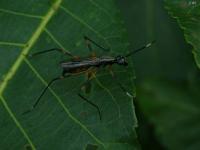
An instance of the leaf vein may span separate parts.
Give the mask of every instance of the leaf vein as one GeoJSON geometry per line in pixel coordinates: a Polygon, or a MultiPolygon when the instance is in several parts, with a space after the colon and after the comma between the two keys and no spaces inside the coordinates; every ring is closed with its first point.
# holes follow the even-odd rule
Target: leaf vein
{"type": "Polygon", "coordinates": [[[26,132],[23,128],[22,126],[14,115],[13,113],[6,102],[6,101],[3,96],[0,96],[1,101],[3,104],[5,108],[9,114],[11,118],[12,118],[16,125],[22,133],[29,143],[32,148],[32,149],[36,150],[35,146],[34,145],[26,132]]]}
{"type": "Polygon", "coordinates": [[[93,0],[89,0],[91,4],[94,4],[92,5],[97,6],[95,7],[101,10],[106,14],[108,14],[106,15],[110,17],[110,20],[111,18],[113,22],[114,21],[110,14],[106,9],[101,6],[96,2],[93,0]]]}
{"type": "Polygon", "coordinates": [[[23,60],[25,54],[26,56],[30,50],[37,40],[43,31],[45,27],[55,12],[55,8],[59,7],[60,3],[62,2],[61,0],[57,0],[52,6],[52,8],[50,8],[46,15],[39,25],[35,32],[33,34],[30,39],[27,43],[26,45],[27,45],[22,51],[18,58],[17,58],[15,62],[11,68],[8,72],[5,78],[0,87],[0,94],[1,96],[4,91],[9,81],[13,77],[20,66],[23,60]]]}
{"type": "Polygon", "coordinates": [[[111,48],[110,44],[109,43],[105,38],[105,37],[92,27],[83,20],[68,9],[66,7],[62,6],[60,6],[61,9],[69,15],[80,23],[84,25],[86,27],[92,31],[106,42],[107,45],[111,48]]]}
{"type": "Polygon", "coordinates": [[[0,45],[11,46],[21,47],[25,47],[27,45],[23,43],[9,42],[0,41],[0,45]]]}
{"type": "Polygon", "coordinates": [[[121,116],[121,112],[120,107],[115,98],[112,94],[110,90],[103,85],[98,79],[99,78],[95,77],[96,83],[109,94],[116,105],[118,109],[118,113],[119,117],[118,115],[119,118],[121,116]]]}
{"type": "Polygon", "coordinates": [[[55,37],[46,27],[44,30],[54,42],[64,50],[68,52],[70,51],[66,49],[65,48],[55,37]]]}
{"type": "Polygon", "coordinates": [[[18,69],[23,61],[24,57],[24,55],[28,54],[29,51],[35,43],[39,37],[41,33],[42,33],[44,28],[51,18],[55,12],[55,8],[58,8],[62,1],[60,0],[56,0],[52,6],[49,10],[46,15],[41,21],[41,22],[36,30],[30,38],[26,45],[19,56],[18,57],[15,62],[6,75],[3,81],[0,86],[0,99],[6,109],[13,120],[16,124],[17,126],[23,134],[27,139],[29,142],[32,148],[32,149],[36,149],[35,148],[27,134],[18,121],[15,117],[2,95],[4,91],[7,86],[8,83],[16,73],[18,69]]]}
{"type": "Polygon", "coordinates": [[[23,13],[10,10],[0,8],[0,12],[1,12],[14,15],[26,17],[39,19],[43,19],[43,16],[39,16],[30,14],[27,14],[23,13]]]}

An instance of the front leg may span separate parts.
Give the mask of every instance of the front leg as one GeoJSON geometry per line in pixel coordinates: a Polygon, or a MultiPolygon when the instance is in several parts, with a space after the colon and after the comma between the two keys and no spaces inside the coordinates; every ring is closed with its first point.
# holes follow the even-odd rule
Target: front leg
{"type": "Polygon", "coordinates": [[[67,55],[73,58],[74,56],[69,52],[59,48],[51,48],[53,49],[49,49],[37,52],[29,55],[29,57],[32,57],[46,53],[57,51],[56,52],[64,53],[62,54],[67,55]]]}
{"type": "Polygon", "coordinates": [[[89,38],[90,37],[84,36],[84,38],[86,42],[87,46],[91,53],[93,50],[91,44],[91,43],[95,45],[104,51],[108,51],[107,52],[111,50],[109,49],[107,49],[101,46],[94,41],[89,38]]]}

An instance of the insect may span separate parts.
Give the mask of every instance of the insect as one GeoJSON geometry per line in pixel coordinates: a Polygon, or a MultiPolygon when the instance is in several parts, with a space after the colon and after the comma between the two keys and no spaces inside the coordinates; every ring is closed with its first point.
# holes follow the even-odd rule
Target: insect
{"type": "MultiPolygon", "coordinates": [[[[104,68],[108,66],[111,74],[113,78],[117,79],[111,69],[111,66],[115,64],[122,66],[128,66],[127,58],[136,53],[142,50],[151,46],[155,41],[153,41],[142,47],[138,49],[130,51],[130,52],[123,56],[122,55],[114,56],[106,56],[96,57],[91,44],[93,44],[105,51],[109,51],[109,49],[107,49],[101,46],[86,36],[84,36],[87,46],[90,52],[92,53],[91,57],[86,58],[82,59],[78,57],[71,54],[71,53],[64,50],[63,49],[55,48],[37,52],[31,55],[28,55],[31,57],[46,53],[55,51],[63,53],[65,55],[67,55],[73,59],[70,61],[65,61],[60,63],[61,68],[62,66],[63,72],[62,70],[62,75],[52,79],[45,88],[39,96],[38,98],[30,109],[23,114],[25,114],[31,111],[36,107],[47,90],[55,81],[64,79],[70,77],[74,75],[85,73],[87,74],[87,80],[83,85],[82,87],[87,87],[87,83],[94,77],[96,72],[98,68],[103,67],[105,67],[104,68]]],[[[81,99],[85,101],[95,108],[97,109],[99,115],[100,121],[102,117],[100,110],[98,106],[79,93],[78,94],[78,95],[81,99]]],[[[118,80],[117,82],[119,86],[122,90],[124,92],[129,96],[132,96],[124,87],[118,80]]]]}

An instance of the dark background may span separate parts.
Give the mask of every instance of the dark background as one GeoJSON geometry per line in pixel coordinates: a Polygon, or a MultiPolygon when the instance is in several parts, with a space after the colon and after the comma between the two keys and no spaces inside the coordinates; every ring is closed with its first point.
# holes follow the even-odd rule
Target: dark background
{"type": "MultiPolygon", "coordinates": [[[[137,93],[143,93],[137,95],[137,100],[135,101],[136,107],[136,113],[139,121],[138,134],[139,139],[142,149],[167,149],[174,148],[178,145],[176,142],[176,138],[173,142],[170,137],[165,141],[166,138],[161,138],[167,134],[161,134],[159,137],[155,131],[158,126],[152,119],[156,115],[152,116],[147,114],[142,111],[147,107],[145,103],[141,103],[142,97],[141,95],[144,95],[143,88],[141,88],[146,81],[152,81],[151,83],[155,81],[160,83],[164,82],[168,83],[174,87],[181,87],[188,95],[191,84],[194,88],[194,82],[199,74],[199,72],[194,61],[192,53],[192,47],[186,43],[183,33],[178,24],[176,19],[174,19],[170,16],[165,8],[164,2],[159,0],[128,0],[124,1],[120,0],[117,0],[117,4],[121,11],[124,19],[132,49],[137,48],[152,40],[156,40],[156,44],[151,47],[150,49],[142,51],[134,56],[134,61],[136,76],[137,77],[136,82],[137,93]]],[[[174,118],[168,118],[168,123],[174,118]]],[[[156,105],[154,101],[152,101],[151,105],[156,105]]],[[[150,96],[148,100],[154,99],[150,96]]],[[[171,117],[176,114],[171,113],[171,117]]],[[[174,136],[172,131],[171,136],[174,136]]],[[[159,92],[158,90],[153,92],[159,92]]],[[[187,145],[191,145],[188,142],[187,145]]],[[[177,141],[179,141],[178,137],[177,141]]]]}

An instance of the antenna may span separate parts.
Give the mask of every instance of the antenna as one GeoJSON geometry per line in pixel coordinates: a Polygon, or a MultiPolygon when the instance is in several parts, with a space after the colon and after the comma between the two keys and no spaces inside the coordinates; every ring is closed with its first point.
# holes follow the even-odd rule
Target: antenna
{"type": "Polygon", "coordinates": [[[128,57],[136,53],[141,51],[142,50],[146,48],[148,48],[157,41],[155,41],[155,40],[147,44],[146,45],[139,48],[135,50],[133,50],[124,56],[127,57],[128,57]]]}

